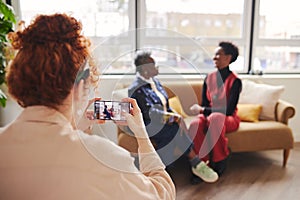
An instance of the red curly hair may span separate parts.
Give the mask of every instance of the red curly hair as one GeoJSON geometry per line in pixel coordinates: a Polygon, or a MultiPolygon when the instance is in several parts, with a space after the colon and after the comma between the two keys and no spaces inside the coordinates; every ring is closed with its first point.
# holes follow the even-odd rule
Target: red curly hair
{"type": "Polygon", "coordinates": [[[8,68],[6,79],[9,93],[23,107],[38,105],[43,105],[56,109],[65,99],[69,94],[72,88],[78,71],[89,56],[89,47],[91,44],[89,40],[81,34],[82,28],[82,24],[74,18],[65,14],[54,14],[52,15],[38,15],[32,23],[26,29],[15,32],[9,33],[9,38],[14,49],[17,49],[18,51],[16,56],[8,68]]]}

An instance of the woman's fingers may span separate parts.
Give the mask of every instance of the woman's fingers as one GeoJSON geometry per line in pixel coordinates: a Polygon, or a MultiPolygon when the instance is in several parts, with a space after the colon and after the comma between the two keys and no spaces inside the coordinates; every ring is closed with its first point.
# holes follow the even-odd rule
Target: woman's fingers
{"type": "Polygon", "coordinates": [[[141,111],[135,99],[127,97],[128,98],[124,98],[123,97],[122,102],[128,102],[130,103],[132,108],[131,111],[132,113],[130,114],[134,115],[139,114],[141,111]]]}

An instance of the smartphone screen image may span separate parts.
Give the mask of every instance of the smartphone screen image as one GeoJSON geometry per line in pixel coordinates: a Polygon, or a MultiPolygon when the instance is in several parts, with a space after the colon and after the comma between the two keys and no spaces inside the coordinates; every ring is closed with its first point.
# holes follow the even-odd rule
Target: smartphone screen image
{"type": "Polygon", "coordinates": [[[130,106],[128,102],[110,101],[104,101],[96,100],[94,103],[94,116],[96,119],[107,120],[113,120],[122,121],[126,120],[125,116],[124,115],[124,111],[128,113],[129,113],[130,106]]]}

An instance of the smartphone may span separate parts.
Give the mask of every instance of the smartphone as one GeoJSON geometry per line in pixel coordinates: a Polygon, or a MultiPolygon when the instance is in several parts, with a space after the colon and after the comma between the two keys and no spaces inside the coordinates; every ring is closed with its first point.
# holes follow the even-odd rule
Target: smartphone
{"type": "Polygon", "coordinates": [[[114,101],[96,100],[94,103],[94,117],[95,119],[108,120],[125,121],[126,119],[124,115],[124,112],[129,113],[130,107],[130,103],[126,102],[114,101]]]}

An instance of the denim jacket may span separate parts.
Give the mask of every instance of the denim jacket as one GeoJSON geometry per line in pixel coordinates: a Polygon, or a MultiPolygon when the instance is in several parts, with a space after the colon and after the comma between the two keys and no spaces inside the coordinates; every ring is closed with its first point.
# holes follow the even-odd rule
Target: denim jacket
{"type": "MultiPolygon", "coordinates": [[[[162,116],[164,112],[163,105],[160,99],[156,93],[155,93],[151,87],[150,83],[147,82],[138,77],[137,77],[128,89],[128,96],[132,98],[136,99],[137,102],[140,108],[143,115],[143,117],[146,127],[152,120],[158,121],[162,121],[162,116]]],[[[157,78],[153,78],[153,80],[156,86],[157,90],[161,92],[162,93],[166,100],[166,104],[167,112],[173,112],[171,108],[169,106],[168,97],[167,93],[157,78]]]]}

